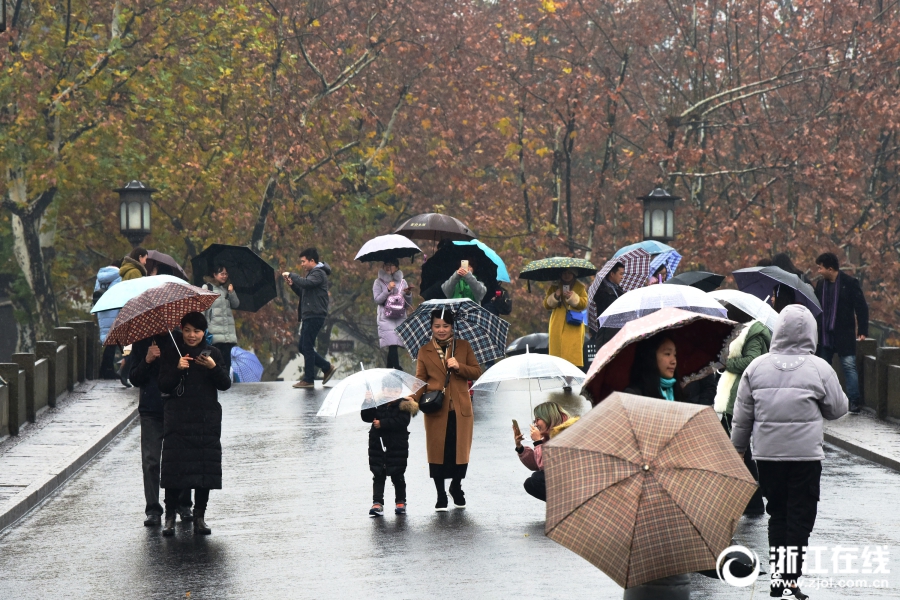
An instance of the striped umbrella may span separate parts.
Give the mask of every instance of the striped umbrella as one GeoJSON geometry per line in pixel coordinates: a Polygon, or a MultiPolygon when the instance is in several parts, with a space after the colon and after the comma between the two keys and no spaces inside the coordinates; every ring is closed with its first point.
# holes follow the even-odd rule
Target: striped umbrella
{"type": "Polygon", "coordinates": [[[210,308],[219,296],[217,292],[206,291],[190,285],[168,283],[148,290],[126,302],[113,324],[106,338],[105,345],[128,345],[140,340],[156,335],[169,332],[180,324],[182,317],[191,312],[203,312],[210,308]]]}
{"type": "Polygon", "coordinates": [[[636,248],[628,252],[609,260],[597,273],[588,291],[589,305],[589,311],[588,326],[594,331],[599,331],[597,321],[598,317],[596,304],[593,299],[608,273],[612,270],[616,264],[624,264],[625,272],[619,287],[626,292],[642,287],[647,283],[647,274],[651,260],[650,254],[642,248],[636,248]]]}

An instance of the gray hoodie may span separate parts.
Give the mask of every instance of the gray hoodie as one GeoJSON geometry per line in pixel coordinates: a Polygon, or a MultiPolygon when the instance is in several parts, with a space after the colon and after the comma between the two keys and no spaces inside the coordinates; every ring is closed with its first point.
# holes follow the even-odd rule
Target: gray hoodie
{"type": "Polygon", "coordinates": [[[834,420],[847,413],[848,400],[841,387],[837,375],[828,363],[814,355],[817,342],[817,326],[814,318],[808,309],[800,305],[789,305],[781,312],[773,334],[769,353],[756,358],[743,373],[738,389],[733,418],[732,443],[739,452],[745,451],[749,445],[752,431],[754,459],[772,461],[815,461],[824,459],[823,444],[823,419],[834,420]]]}

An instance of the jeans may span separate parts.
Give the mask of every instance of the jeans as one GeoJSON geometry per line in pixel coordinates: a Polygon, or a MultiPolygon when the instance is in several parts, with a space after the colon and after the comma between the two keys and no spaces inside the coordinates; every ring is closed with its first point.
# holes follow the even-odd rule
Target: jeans
{"type": "Polygon", "coordinates": [[[307,317],[302,320],[300,334],[299,349],[304,358],[305,368],[303,380],[309,383],[314,383],[317,368],[325,372],[331,369],[330,363],[324,358],[316,352],[315,347],[316,337],[324,325],[325,317],[307,317]]]}
{"type": "MultiPolygon", "coordinates": [[[[143,481],[146,505],[145,515],[163,515],[163,509],[159,502],[160,465],[163,437],[163,418],[146,415],[140,415],[142,468],[143,472],[143,481]]],[[[191,507],[191,489],[186,489],[179,502],[179,507],[191,507]]]]}
{"type": "MultiPolygon", "coordinates": [[[[856,355],[840,356],[840,361],[844,375],[847,394],[850,408],[855,408],[859,406],[860,402],[860,395],[856,362],[856,355]]],[[[831,364],[835,351],[833,348],[820,346],[818,352],[818,356],[831,364]]]]}
{"type": "MultiPolygon", "coordinates": [[[[181,499],[185,493],[190,494],[190,489],[165,488],[165,495],[166,513],[171,514],[176,511],[180,505],[181,499]]],[[[208,502],[210,489],[198,488],[194,492],[194,497],[196,502],[194,513],[196,517],[204,517],[208,502]]]]}

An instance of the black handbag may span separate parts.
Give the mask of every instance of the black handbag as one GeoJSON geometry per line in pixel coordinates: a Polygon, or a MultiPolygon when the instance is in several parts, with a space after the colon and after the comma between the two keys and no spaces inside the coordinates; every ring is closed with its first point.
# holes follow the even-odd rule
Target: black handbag
{"type": "MultiPolygon", "coordinates": [[[[443,390],[424,393],[419,402],[419,410],[424,414],[432,414],[441,410],[445,395],[446,388],[449,384],[451,373],[448,367],[443,390]]],[[[455,353],[455,340],[454,338],[451,354],[452,357],[455,353]]]]}

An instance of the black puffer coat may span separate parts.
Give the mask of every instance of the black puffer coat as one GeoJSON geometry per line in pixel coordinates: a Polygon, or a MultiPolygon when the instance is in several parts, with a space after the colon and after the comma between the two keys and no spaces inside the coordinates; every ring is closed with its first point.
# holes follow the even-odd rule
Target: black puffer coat
{"type": "Polygon", "coordinates": [[[180,357],[173,347],[162,353],[159,377],[159,389],[164,394],[172,394],[164,399],[164,437],[161,466],[161,487],[183,489],[222,489],[222,451],[220,439],[221,435],[222,410],[217,398],[217,393],[228,389],[231,384],[228,372],[222,367],[222,356],[218,349],[208,346],[204,340],[197,347],[187,347],[181,340],[178,344],[182,354],[196,358],[203,349],[209,349],[216,365],[212,370],[193,363],[185,372],[176,368],[180,357]],[[183,378],[183,393],[180,387],[183,378]]]}
{"type": "MultiPolygon", "coordinates": [[[[154,338],[149,338],[133,343],[130,358],[131,369],[129,375],[129,381],[140,388],[139,413],[143,415],[163,419],[163,400],[158,384],[160,366],[163,360],[162,353],[169,352],[176,353],[173,342],[170,336],[166,334],[155,338],[161,353],[160,357],[151,363],[146,362],[146,356],[154,338]]],[[[181,331],[175,331],[172,335],[181,340],[181,331]]]]}
{"type": "Polygon", "coordinates": [[[370,468],[373,474],[387,476],[402,474],[406,471],[409,448],[409,435],[407,428],[411,419],[418,411],[418,404],[404,399],[361,411],[361,417],[363,421],[370,423],[377,419],[380,424],[380,428],[371,427],[369,433],[369,447],[368,451],[370,468]]]}

